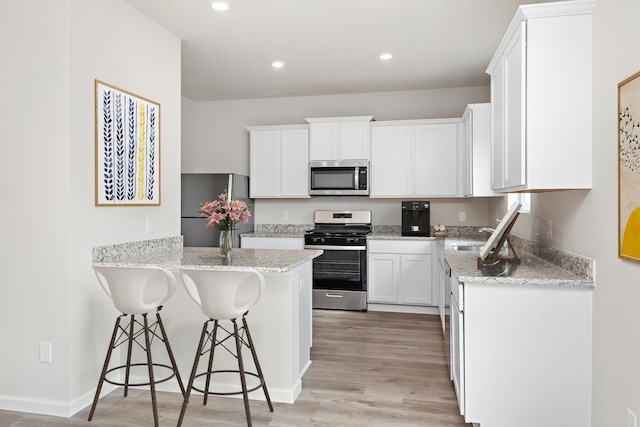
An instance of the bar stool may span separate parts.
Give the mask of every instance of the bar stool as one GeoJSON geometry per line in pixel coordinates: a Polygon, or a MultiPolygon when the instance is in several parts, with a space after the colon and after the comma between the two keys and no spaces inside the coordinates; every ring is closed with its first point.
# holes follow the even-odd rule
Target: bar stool
{"type": "Polygon", "coordinates": [[[208,319],[204,323],[193,366],[177,426],[181,426],[192,389],[204,393],[203,405],[207,405],[207,395],[243,395],[247,425],[252,426],[248,395],[249,393],[262,387],[270,412],[274,411],[245,316],[251,308],[260,301],[264,292],[265,280],[262,274],[252,269],[201,270],[195,269],[181,269],[181,276],[186,289],[191,298],[201,307],[203,313],[208,319]],[[240,373],[241,391],[223,392],[214,392],[209,389],[212,373],[240,373]],[[220,345],[237,359],[238,370],[213,370],[214,350],[220,345]],[[259,285],[255,296],[246,303],[236,304],[236,295],[241,285],[255,284],[259,285]],[[250,348],[257,374],[245,371],[242,355],[243,346],[250,348]],[[208,368],[203,372],[197,373],[200,356],[209,351],[208,368]],[[259,379],[259,385],[247,390],[246,375],[259,379]],[[204,390],[194,387],[195,378],[206,376],[204,390]],[[219,321],[231,321],[234,331],[229,331],[220,325],[219,321]],[[233,336],[235,342],[235,351],[225,346],[225,342],[233,336]],[[217,336],[221,328],[225,337],[221,339],[217,336]],[[238,328],[237,319],[242,318],[242,326],[238,328]],[[208,329],[212,321],[213,327],[211,333],[208,329]]]}
{"type": "Polygon", "coordinates": [[[154,267],[127,267],[93,266],[95,273],[101,286],[113,302],[116,309],[123,314],[117,317],[88,420],[92,420],[104,382],[124,387],[124,396],[127,397],[129,386],[150,386],[154,420],[154,426],[158,426],[158,415],[155,390],[155,384],[167,381],[175,376],[184,397],[185,391],[160,315],[163,304],[174,294],[177,288],[177,280],[174,274],[164,268],[154,267]],[[172,366],[152,362],[151,345],[155,337],[164,343],[172,366]],[[126,364],[109,369],[109,365],[113,350],[126,342],[128,346],[126,364]],[[131,367],[146,365],[148,370],[148,382],[138,383],[130,383],[131,367]],[[132,363],[132,353],[134,341],[146,354],[146,363],[132,363]],[[107,378],[107,374],[125,369],[124,382],[107,378]],[[154,367],[168,369],[169,375],[158,380],[154,375],[154,367]],[[150,325],[146,314],[156,309],[156,321],[150,325]],[[147,301],[150,297],[145,295],[145,289],[156,291],[152,301],[147,301]],[[128,325],[121,326],[121,319],[130,316],[128,325]],[[143,318],[142,323],[134,317],[141,314],[143,318]]]}

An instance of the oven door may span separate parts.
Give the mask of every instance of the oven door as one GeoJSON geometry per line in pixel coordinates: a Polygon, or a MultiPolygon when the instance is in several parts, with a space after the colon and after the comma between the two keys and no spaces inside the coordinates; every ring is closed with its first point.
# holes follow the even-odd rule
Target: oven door
{"type": "Polygon", "coordinates": [[[323,249],[323,254],[313,260],[313,308],[317,308],[367,311],[366,292],[367,287],[366,270],[366,248],[358,249],[346,246],[342,247],[332,246],[306,245],[306,249],[323,249]]]}

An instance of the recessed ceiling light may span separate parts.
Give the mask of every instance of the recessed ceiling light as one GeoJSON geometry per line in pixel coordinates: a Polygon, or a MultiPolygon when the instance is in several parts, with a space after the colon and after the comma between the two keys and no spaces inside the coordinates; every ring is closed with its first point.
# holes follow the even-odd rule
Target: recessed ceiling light
{"type": "Polygon", "coordinates": [[[283,61],[273,61],[271,65],[275,68],[281,68],[285,65],[283,61]]]}
{"type": "Polygon", "coordinates": [[[382,60],[389,60],[394,56],[390,53],[384,53],[379,56],[379,58],[382,60]]]}
{"type": "Polygon", "coordinates": [[[213,9],[217,11],[225,11],[229,9],[229,4],[227,0],[211,0],[210,4],[213,9]]]}

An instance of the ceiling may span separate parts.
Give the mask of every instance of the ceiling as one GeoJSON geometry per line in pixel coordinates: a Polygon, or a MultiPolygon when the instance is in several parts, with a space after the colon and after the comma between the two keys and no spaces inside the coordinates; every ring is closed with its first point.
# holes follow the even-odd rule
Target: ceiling
{"type": "Polygon", "coordinates": [[[209,0],[124,0],[182,39],[182,95],[194,101],[264,98],[480,86],[488,86],[489,79],[485,71],[519,4],[540,3],[535,0],[228,0],[231,8],[226,12],[216,12],[209,6],[209,0]],[[284,60],[285,66],[279,70],[270,66],[273,60],[284,60]],[[378,55],[390,51],[394,57],[389,61],[381,61],[378,55]]]}

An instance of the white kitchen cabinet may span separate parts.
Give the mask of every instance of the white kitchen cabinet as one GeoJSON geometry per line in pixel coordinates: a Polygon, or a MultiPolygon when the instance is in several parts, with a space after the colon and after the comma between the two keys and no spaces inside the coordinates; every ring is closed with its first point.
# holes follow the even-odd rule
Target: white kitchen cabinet
{"type": "MultiPolygon", "coordinates": [[[[373,303],[409,305],[432,306],[436,298],[432,284],[432,276],[431,241],[389,240],[368,240],[367,270],[368,289],[367,296],[369,304],[373,303]]],[[[369,305],[370,309],[375,308],[369,305]]]]}
{"type": "Polygon", "coordinates": [[[491,185],[491,103],[469,104],[464,111],[461,124],[462,154],[463,158],[462,173],[464,192],[465,197],[487,197],[501,195],[492,190],[491,185]]]}
{"type": "Polygon", "coordinates": [[[288,125],[286,126],[254,126],[246,128],[250,131],[250,197],[255,198],[309,198],[309,168],[308,164],[309,134],[308,125],[288,125]]]}
{"type": "Polygon", "coordinates": [[[460,119],[434,119],[430,120],[377,122],[371,124],[371,140],[370,197],[457,197],[462,194],[459,159],[460,146],[459,129],[460,119]]]}
{"type": "Polygon", "coordinates": [[[240,243],[242,248],[261,249],[304,249],[304,237],[274,237],[252,236],[246,236],[240,235],[240,243]]]}
{"type": "Polygon", "coordinates": [[[310,142],[309,161],[315,161],[367,160],[369,160],[369,124],[373,117],[369,116],[351,117],[307,118],[310,128],[310,142]]]}
{"type": "Polygon", "coordinates": [[[459,283],[457,277],[452,273],[450,278],[445,279],[450,281],[450,342],[450,360],[451,378],[453,382],[455,392],[457,397],[459,410],[461,415],[465,415],[465,363],[464,358],[465,354],[464,339],[464,327],[465,323],[464,319],[463,292],[463,285],[459,283]]]}
{"type": "Polygon", "coordinates": [[[492,133],[492,189],[501,192],[516,192],[592,188],[592,13],[595,6],[595,0],[578,0],[574,1],[520,6],[487,69],[491,77],[492,133]]]}
{"type": "Polygon", "coordinates": [[[517,425],[521,427],[556,426],[588,426],[591,414],[590,394],[591,382],[592,288],[553,285],[460,281],[452,276],[450,357],[452,377],[461,412],[466,422],[488,427],[517,425]],[[532,402],[545,410],[532,410],[532,402]]]}

